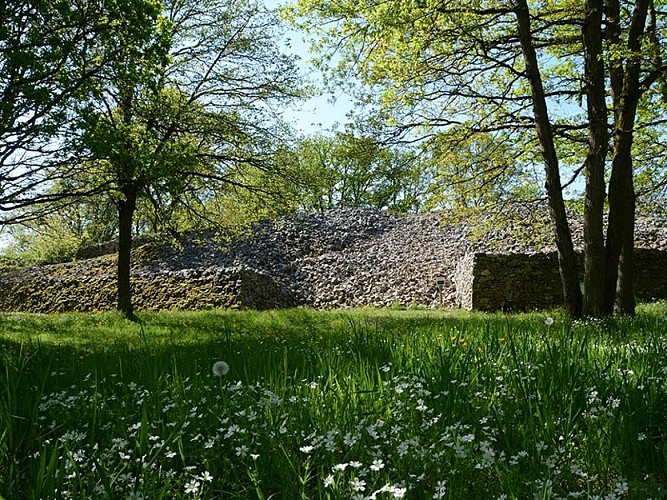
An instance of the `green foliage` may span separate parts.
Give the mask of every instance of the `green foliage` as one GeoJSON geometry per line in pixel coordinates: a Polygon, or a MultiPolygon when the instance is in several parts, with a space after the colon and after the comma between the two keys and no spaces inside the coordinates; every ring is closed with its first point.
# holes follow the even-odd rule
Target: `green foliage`
{"type": "Polygon", "coordinates": [[[8,232],[12,242],[2,253],[17,259],[24,264],[35,265],[72,261],[81,246],[108,242],[116,236],[115,209],[102,195],[77,203],[64,203],[56,204],[45,213],[37,207],[26,209],[24,213],[28,220],[21,225],[12,225],[8,232]]]}
{"type": "Polygon", "coordinates": [[[658,202],[663,202],[667,197],[667,152],[664,126],[648,126],[654,119],[655,114],[664,114],[667,102],[660,91],[647,92],[646,99],[642,100],[638,113],[638,119],[639,127],[633,145],[632,157],[635,167],[635,183],[639,202],[649,205],[658,202]]]}
{"type": "Polygon", "coordinates": [[[293,147],[290,142],[276,149],[274,160],[279,176],[250,164],[240,164],[228,172],[230,183],[202,206],[209,219],[227,228],[242,228],[260,220],[273,218],[298,211],[320,212],[342,207],[362,207],[407,212],[420,210],[423,202],[423,192],[427,181],[422,161],[416,151],[406,148],[384,144],[380,132],[370,127],[361,130],[355,126],[342,131],[299,139],[293,147]]]}
{"type": "Polygon", "coordinates": [[[228,2],[210,0],[191,8],[179,2],[168,3],[154,15],[149,36],[142,44],[122,49],[132,57],[122,58],[108,68],[107,80],[101,82],[101,93],[84,111],[80,125],[82,133],[74,143],[92,159],[79,167],[78,183],[96,185],[115,203],[126,203],[137,194],[140,213],[152,231],[177,231],[190,224],[193,217],[205,215],[200,211],[228,185],[258,189],[263,187],[245,183],[245,173],[277,174],[271,155],[276,142],[272,136],[280,128],[267,124],[263,115],[269,105],[296,97],[298,93],[293,61],[278,52],[273,36],[277,26],[275,18],[251,0],[228,2]]]}
{"type": "Polygon", "coordinates": [[[404,212],[417,211],[423,203],[422,194],[426,182],[423,166],[417,152],[409,149],[383,144],[380,132],[371,128],[367,130],[352,128],[329,136],[321,135],[302,140],[291,158],[287,160],[299,172],[302,182],[296,195],[300,208],[307,211],[324,211],[339,207],[366,207],[404,212]]]}
{"type": "MultiPolygon", "coordinates": [[[[487,134],[498,136],[519,155],[512,156],[526,167],[541,161],[530,112],[532,98],[516,33],[516,15],[509,4],[492,0],[485,0],[462,4],[456,1],[386,2],[328,2],[320,0],[299,0],[286,9],[285,16],[312,36],[312,46],[322,68],[334,82],[348,88],[353,74],[360,84],[358,91],[360,103],[369,92],[396,127],[408,130],[414,138],[453,134],[472,141],[487,134]]],[[[541,63],[540,70],[549,102],[549,115],[561,165],[565,167],[563,181],[582,164],[588,150],[586,96],[581,28],[585,5],[567,0],[553,2],[527,2],[531,13],[534,43],[541,63]]],[[[611,32],[607,30],[604,50],[607,72],[616,62],[641,61],[641,79],[651,85],[637,90],[643,94],[635,126],[636,142],[633,155],[639,177],[639,193],[664,192],[664,87],[664,19],[650,8],[639,54],[631,48],[630,31],[632,9],[621,9],[619,40],[610,40],[611,32]]],[[[458,170],[436,172],[448,185],[467,186],[483,195],[489,186],[489,163],[474,164],[457,161],[458,170]],[[464,165],[471,168],[462,181],[460,169],[464,165]]],[[[501,150],[493,161],[502,162],[505,153],[501,150]]],[[[461,152],[471,149],[464,143],[461,152]]]]}
{"type": "Polygon", "coordinates": [[[664,378],[667,347],[664,303],[642,308],[637,318],[571,323],[559,313],[506,316],[446,311],[377,311],[317,312],[309,310],[141,314],[139,323],[130,323],[117,314],[77,315],[0,315],[0,376],[4,377],[0,397],[0,493],[7,498],[55,498],[66,492],[82,498],[143,496],[153,498],[353,498],[355,494],[392,498],[521,498],[565,496],[664,498],[667,394],[664,378]],[[230,372],[216,377],[211,367],[224,359],[230,372]]]}
{"type": "Polygon", "coordinates": [[[23,228],[13,231],[13,242],[4,252],[5,256],[16,260],[24,265],[39,265],[66,262],[72,261],[81,243],[79,238],[65,228],[52,224],[48,226],[42,226],[38,232],[23,228]]]}
{"type": "MultiPolygon", "coordinates": [[[[74,152],[66,146],[68,140],[75,132],[72,128],[72,121],[92,96],[100,96],[100,82],[108,77],[108,71],[124,66],[125,73],[137,78],[145,59],[141,57],[146,48],[158,46],[154,21],[162,6],[155,0],[135,0],[119,3],[115,1],[88,2],[75,0],[71,2],[48,2],[32,0],[26,2],[5,1],[1,7],[0,16],[3,20],[3,28],[0,32],[0,93],[3,97],[0,107],[0,200],[5,210],[54,200],[53,193],[42,195],[54,183],[70,178],[71,170],[62,169],[63,159],[71,158],[74,152]]],[[[13,213],[6,219],[15,220],[13,213]]]]}
{"type": "Polygon", "coordinates": [[[436,135],[426,145],[432,159],[433,179],[426,204],[427,208],[442,207],[458,209],[462,208],[479,207],[510,199],[538,199],[542,192],[534,179],[530,179],[528,170],[523,167],[519,158],[522,152],[518,151],[510,139],[499,134],[493,135],[487,133],[471,135],[464,125],[436,135]]]}

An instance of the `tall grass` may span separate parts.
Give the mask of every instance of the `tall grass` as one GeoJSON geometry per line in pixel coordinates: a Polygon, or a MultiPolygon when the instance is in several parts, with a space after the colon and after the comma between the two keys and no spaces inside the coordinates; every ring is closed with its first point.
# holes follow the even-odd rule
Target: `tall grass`
{"type": "Polygon", "coordinates": [[[144,314],[138,326],[113,314],[45,316],[31,315],[0,315],[0,494],[9,499],[91,498],[282,498],[286,499],[355,498],[664,498],[667,478],[667,306],[642,307],[638,318],[572,323],[557,313],[507,316],[451,312],[383,311],[319,312],[303,310],[272,312],[213,312],[144,314]],[[220,378],[211,368],[220,359],[229,364],[230,372],[220,378]]]}

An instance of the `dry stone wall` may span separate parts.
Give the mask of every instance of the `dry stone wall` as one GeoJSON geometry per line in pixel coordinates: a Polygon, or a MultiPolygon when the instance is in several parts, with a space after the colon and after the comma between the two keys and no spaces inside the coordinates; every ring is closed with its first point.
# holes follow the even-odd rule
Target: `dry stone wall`
{"type": "MultiPolygon", "coordinates": [[[[173,247],[148,240],[133,251],[132,278],[136,310],[244,307],[260,309],[300,306],[323,308],[379,306],[465,307],[471,309],[531,309],[559,302],[559,280],[549,257],[538,257],[553,251],[546,208],[518,205],[504,208],[501,219],[487,210],[462,218],[442,213],[399,215],[364,209],[341,209],[324,213],[300,214],[258,224],[245,237],[221,238],[206,234],[190,235],[173,247]],[[436,275],[445,278],[441,291],[436,284],[436,275]]],[[[76,262],[4,272],[0,277],[0,310],[44,312],[107,310],[115,307],[115,246],[111,244],[81,252],[76,262]]],[[[656,217],[637,220],[637,243],[655,250],[667,250],[667,221],[656,217]]],[[[666,269],[662,264],[652,267],[658,253],[637,267],[656,283],[640,298],[666,297],[660,281],[666,269]]],[[[572,216],[575,245],[581,242],[581,221],[572,216]]]]}
{"type": "MultiPolygon", "coordinates": [[[[209,269],[203,272],[196,270],[151,273],[139,272],[133,274],[131,284],[134,305],[137,310],[192,310],[218,308],[251,308],[259,310],[292,307],[297,305],[291,292],[278,284],[269,276],[251,269],[239,267],[233,268],[209,269]]],[[[82,312],[111,310],[115,308],[116,282],[113,274],[91,275],[76,275],[61,272],[57,276],[41,276],[36,280],[18,279],[3,281],[0,285],[0,310],[48,313],[76,311],[82,312]]]]}
{"type": "Polygon", "coordinates": [[[661,299],[667,299],[667,250],[645,249],[635,249],[636,294],[637,298],[644,301],[653,301],[661,299]]]}
{"type": "MultiPolygon", "coordinates": [[[[457,305],[470,310],[492,311],[496,310],[519,311],[542,309],[562,306],[564,302],[556,252],[547,253],[513,254],[469,253],[460,260],[456,270],[455,281],[457,305]]],[[[636,268],[635,292],[638,299],[648,301],[667,299],[667,251],[639,248],[635,250],[636,268]]],[[[579,269],[583,270],[583,255],[578,253],[579,269]]]]}
{"type": "Polygon", "coordinates": [[[553,253],[519,254],[499,254],[477,253],[467,255],[459,264],[457,271],[457,298],[461,307],[472,310],[527,310],[548,308],[563,305],[563,295],[558,268],[557,255],[553,253]]]}

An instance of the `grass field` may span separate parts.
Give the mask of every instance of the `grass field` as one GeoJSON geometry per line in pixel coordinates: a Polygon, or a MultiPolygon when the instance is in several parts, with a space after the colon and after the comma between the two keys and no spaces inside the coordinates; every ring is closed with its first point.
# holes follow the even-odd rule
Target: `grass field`
{"type": "Polygon", "coordinates": [[[141,324],[130,323],[113,314],[81,315],[0,315],[0,494],[7,499],[98,498],[342,499],[665,498],[667,475],[667,305],[642,306],[637,319],[571,323],[559,314],[489,315],[442,311],[383,311],[317,312],[310,310],[140,314],[141,324]]]}

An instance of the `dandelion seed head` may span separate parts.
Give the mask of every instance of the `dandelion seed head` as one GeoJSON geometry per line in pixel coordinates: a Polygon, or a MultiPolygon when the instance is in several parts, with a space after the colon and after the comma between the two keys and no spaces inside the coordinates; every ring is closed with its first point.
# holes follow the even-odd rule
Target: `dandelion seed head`
{"type": "Polygon", "coordinates": [[[213,364],[212,370],[213,374],[214,375],[220,377],[221,377],[227,374],[229,370],[229,365],[224,361],[218,361],[213,364]]]}

